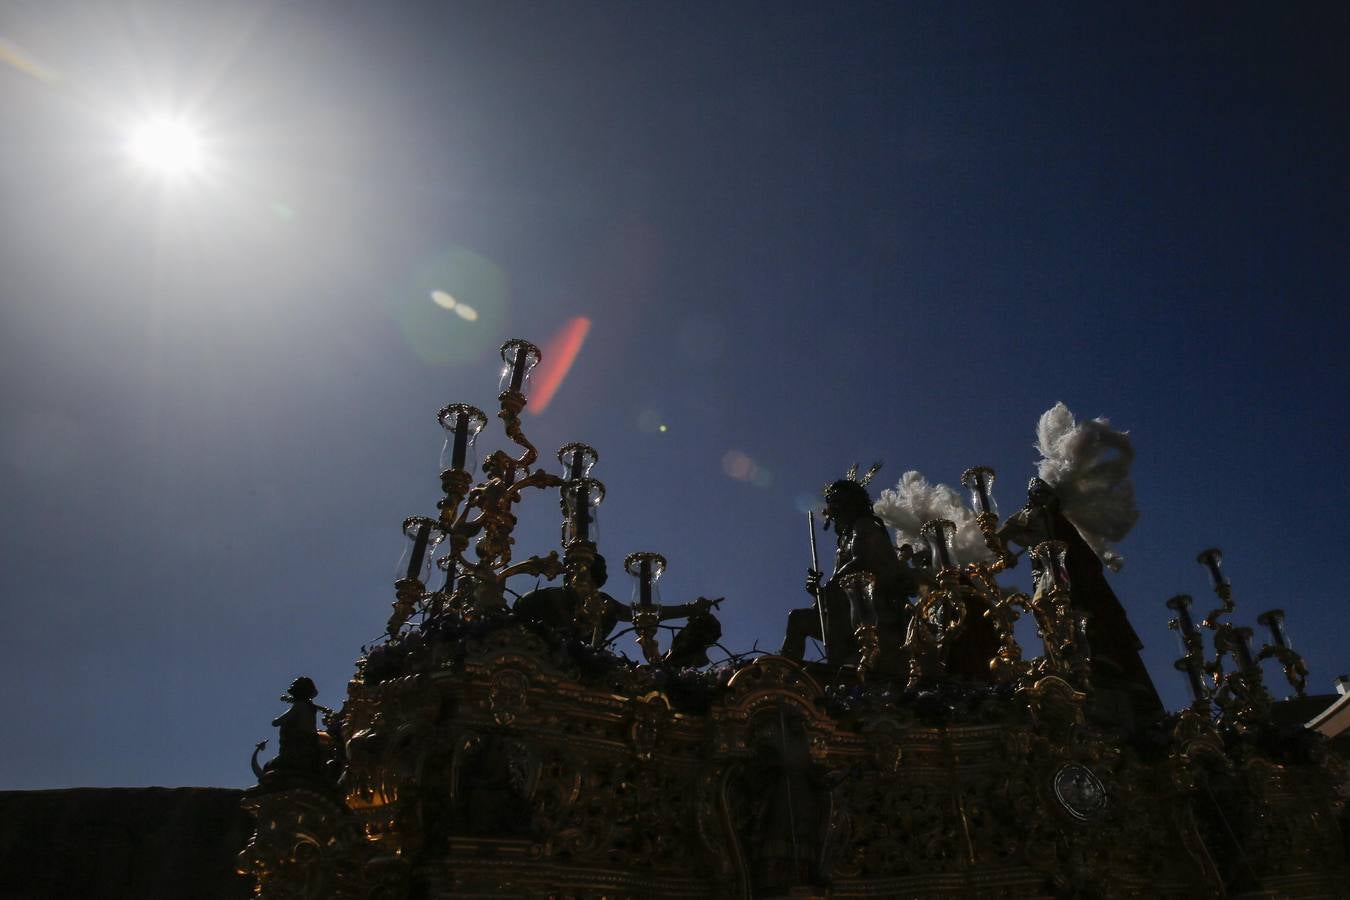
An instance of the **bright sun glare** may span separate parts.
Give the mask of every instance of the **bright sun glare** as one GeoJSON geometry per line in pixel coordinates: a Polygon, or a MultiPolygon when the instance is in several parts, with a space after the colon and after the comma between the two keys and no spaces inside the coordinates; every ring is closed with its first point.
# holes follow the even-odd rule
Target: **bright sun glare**
{"type": "Polygon", "coordinates": [[[159,118],[143,122],[133,129],[128,139],[127,148],[133,159],[148,170],[167,176],[181,176],[200,172],[205,161],[204,147],[200,133],[189,123],[179,120],[167,118],[159,118]]]}

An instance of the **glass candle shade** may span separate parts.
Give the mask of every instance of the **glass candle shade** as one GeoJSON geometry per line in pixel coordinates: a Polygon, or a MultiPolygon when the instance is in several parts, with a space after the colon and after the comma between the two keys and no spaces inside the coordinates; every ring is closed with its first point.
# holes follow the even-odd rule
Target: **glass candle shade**
{"type": "Polygon", "coordinates": [[[647,607],[660,604],[656,586],[667,567],[667,561],[661,554],[653,552],[636,552],[627,556],[624,561],[624,569],[636,579],[632,601],[639,606],[647,607]]]}
{"type": "Polygon", "coordinates": [[[977,466],[966,470],[961,477],[962,484],[970,490],[973,508],[980,514],[989,513],[997,515],[997,505],[992,493],[995,476],[994,469],[984,466],[977,466]]]}
{"type": "Polygon", "coordinates": [[[1212,588],[1217,589],[1229,586],[1229,581],[1222,571],[1222,552],[1216,548],[1210,548],[1201,552],[1197,557],[1197,561],[1206,568],[1210,576],[1212,588]]]}
{"type": "Polygon", "coordinates": [[[933,563],[935,568],[942,569],[952,568],[957,565],[952,547],[956,529],[955,523],[946,519],[928,521],[921,527],[921,534],[928,542],[933,554],[933,563]]]}
{"type": "Polygon", "coordinates": [[[1244,671],[1251,668],[1254,664],[1250,643],[1252,636],[1252,629],[1243,627],[1232,629],[1232,650],[1239,665],[1244,671]]]}
{"type": "Polygon", "coordinates": [[[409,542],[405,547],[396,570],[396,577],[400,579],[413,579],[425,584],[429,576],[435,548],[444,537],[444,532],[440,529],[436,520],[421,516],[412,516],[403,522],[403,531],[409,542]]]}
{"type": "Polygon", "coordinates": [[[854,625],[874,625],[877,621],[874,602],[875,584],[875,577],[872,572],[860,571],[846,574],[840,580],[840,585],[849,601],[852,612],[854,625]]]}
{"type": "Polygon", "coordinates": [[[1190,612],[1190,607],[1193,601],[1189,595],[1182,594],[1173,597],[1166,601],[1166,606],[1177,614],[1176,620],[1178,629],[1183,638],[1194,638],[1197,633],[1193,618],[1190,612]]]}
{"type": "Polygon", "coordinates": [[[1034,547],[1032,551],[1033,558],[1039,565],[1049,587],[1065,590],[1070,589],[1070,580],[1066,563],[1067,545],[1060,541],[1044,541],[1034,547]]]}
{"type": "Polygon", "coordinates": [[[527,341],[519,339],[510,339],[502,345],[500,352],[503,363],[499,385],[499,393],[512,392],[523,394],[527,393],[530,374],[541,358],[541,353],[538,347],[527,341]]]}
{"type": "Polygon", "coordinates": [[[571,442],[559,449],[557,456],[564,469],[564,480],[573,481],[590,476],[591,469],[598,460],[598,452],[588,445],[578,442],[571,442]]]}
{"type": "Polygon", "coordinates": [[[562,490],[565,512],[563,531],[563,547],[578,541],[594,543],[598,540],[596,509],[603,500],[605,492],[604,486],[598,479],[582,478],[563,485],[562,490]]]}
{"type": "Polygon", "coordinates": [[[455,403],[448,405],[438,412],[438,422],[447,433],[441,454],[440,463],[442,471],[453,469],[463,470],[470,450],[487,422],[487,417],[482,411],[472,405],[455,403]]]}
{"type": "Polygon", "coordinates": [[[1285,626],[1285,613],[1279,609],[1272,609],[1258,616],[1257,623],[1268,628],[1274,645],[1286,649],[1292,649],[1285,626]]]}
{"type": "Polygon", "coordinates": [[[1203,677],[1198,660],[1193,656],[1185,656],[1175,661],[1174,667],[1185,675],[1194,701],[1199,704],[1209,700],[1209,692],[1204,684],[1203,677]]]}

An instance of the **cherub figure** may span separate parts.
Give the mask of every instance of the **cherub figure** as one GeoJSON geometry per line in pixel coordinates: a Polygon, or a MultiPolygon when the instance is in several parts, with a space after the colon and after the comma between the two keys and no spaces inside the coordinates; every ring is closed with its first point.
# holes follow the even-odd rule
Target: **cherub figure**
{"type": "Polygon", "coordinates": [[[324,752],[329,743],[328,734],[318,730],[317,721],[318,713],[330,714],[331,710],[313,703],[318,691],[313,681],[304,675],[293,681],[281,699],[291,704],[288,709],[272,721],[273,726],[279,728],[278,755],[260,768],[257,763],[257,755],[266,745],[265,740],[257,745],[253,757],[252,767],[262,786],[286,776],[322,777],[325,767],[324,752]]]}

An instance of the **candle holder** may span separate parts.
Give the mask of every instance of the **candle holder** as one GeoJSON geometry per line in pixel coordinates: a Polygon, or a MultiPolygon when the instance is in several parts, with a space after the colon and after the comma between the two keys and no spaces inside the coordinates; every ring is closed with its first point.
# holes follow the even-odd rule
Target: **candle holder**
{"type": "Polygon", "coordinates": [[[504,343],[500,349],[500,354],[503,364],[499,380],[499,394],[512,393],[524,395],[528,392],[529,380],[534,369],[541,360],[541,352],[537,346],[530,342],[522,339],[510,339],[504,343]]]}
{"type": "Polygon", "coordinates": [[[430,572],[435,546],[443,539],[444,533],[437,520],[422,516],[411,516],[403,522],[403,532],[409,540],[398,562],[393,613],[387,622],[387,632],[391,637],[397,634],[415,611],[425,592],[425,583],[430,572]]]}
{"type": "Polygon", "coordinates": [[[1212,588],[1222,604],[1209,612],[1197,625],[1190,615],[1191,597],[1181,594],[1167,601],[1167,606],[1178,614],[1168,625],[1179,632],[1186,653],[1174,666],[1185,673],[1194,699],[1192,709],[1197,713],[1209,711],[1211,703],[1219,709],[1218,724],[1241,734],[1263,726],[1267,721],[1272,698],[1264,686],[1260,662],[1265,658],[1282,654],[1286,648],[1279,641],[1287,640],[1282,630],[1272,648],[1263,648],[1262,655],[1253,655],[1251,647],[1252,630],[1222,619],[1235,610],[1230,580],[1222,572],[1222,552],[1216,548],[1208,548],[1197,555],[1197,562],[1206,569],[1212,588]],[[1200,627],[1212,632],[1213,660],[1206,660],[1200,627]],[[1225,656],[1230,660],[1232,671],[1226,671],[1225,656]],[[1212,689],[1205,685],[1205,676],[1209,677],[1212,689]]]}
{"type": "Polygon", "coordinates": [[[498,416],[503,422],[508,437],[524,450],[515,460],[497,458],[496,463],[509,469],[520,468],[529,469],[538,458],[538,451],[524,436],[519,417],[525,406],[529,375],[541,359],[541,352],[533,343],[519,339],[505,341],[500,350],[503,366],[501,374],[499,399],[500,409],[498,416]]]}
{"type": "Polygon", "coordinates": [[[1306,697],[1306,683],[1309,673],[1305,662],[1301,655],[1292,648],[1285,626],[1285,612],[1279,609],[1272,609],[1258,616],[1257,623],[1269,629],[1272,641],[1263,646],[1256,657],[1258,663],[1266,659],[1273,658],[1282,666],[1284,674],[1298,697],[1306,697]]]}
{"type": "Polygon", "coordinates": [[[568,585],[578,599],[575,616],[578,633],[591,635],[590,644],[599,648],[606,636],[602,631],[606,610],[606,599],[595,584],[591,571],[596,557],[596,547],[594,543],[584,540],[575,540],[565,545],[563,567],[568,585]]]}
{"type": "Polygon", "coordinates": [[[441,486],[445,496],[438,504],[443,525],[452,525],[457,510],[472,484],[472,475],[466,466],[469,453],[487,422],[487,416],[483,411],[469,404],[456,403],[445,406],[438,412],[437,421],[446,432],[446,436],[441,455],[441,486]]]}
{"type": "Polygon", "coordinates": [[[1168,599],[1164,605],[1177,614],[1167,623],[1170,629],[1177,631],[1184,651],[1184,655],[1174,661],[1174,667],[1185,675],[1193,698],[1191,709],[1197,712],[1206,712],[1210,709],[1212,693],[1204,681],[1206,671],[1203,639],[1191,613],[1193,602],[1191,595],[1181,594],[1168,599]]]}
{"type": "Polygon", "coordinates": [[[599,454],[593,447],[581,442],[573,442],[566,444],[557,451],[557,458],[564,468],[564,478],[568,481],[575,481],[582,478],[590,477],[591,468],[598,462],[599,454]]]}
{"type": "Polygon", "coordinates": [[[562,529],[562,545],[565,549],[575,542],[588,542],[594,545],[598,537],[598,520],[596,512],[605,495],[605,485],[597,479],[581,478],[564,484],[561,491],[564,514],[562,529]]]}
{"type": "Polygon", "coordinates": [[[1199,713],[1209,713],[1211,706],[1211,692],[1204,682],[1204,673],[1200,659],[1193,655],[1186,655],[1174,661],[1174,667],[1185,675],[1193,698],[1191,709],[1199,713]]]}
{"type": "Polygon", "coordinates": [[[971,564],[966,575],[977,592],[985,601],[986,609],[983,614],[993,627],[999,641],[999,648],[989,662],[990,673],[996,683],[1006,683],[1025,678],[1031,671],[1031,664],[1023,660],[1023,653],[1015,635],[1015,623],[1020,617],[1020,611],[1031,611],[1031,599],[1021,591],[1005,595],[993,577],[994,567],[971,564]]]}
{"type": "Polygon", "coordinates": [[[1045,648],[1045,657],[1054,671],[1067,674],[1074,670],[1076,625],[1071,605],[1070,582],[1066,566],[1067,546],[1063,541],[1048,540],[1035,545],[1031,551],[1037,586],[1033,600],[1033,610],[1045,648]]]}
{"type": "Polygon", "coordinates": [[[1219,621],[1219,617],[1233,612],[1235,607],[1232,596],[1231,583],[1222,571],[1222,552],[1217,548],[1208,548],[1197,555],[1197,562],[1206,568],[1210,578],[1212,588],[1221,601],[1221,606],[1207,614],[1200,624],[1212,628],[1219,621]]]}
{"type": "Polygon", "coordinates": [[[867,673],[875,669],[880,656],[880,645],[874,601],[875,577],[872,572],[859,571],[846,574],[840,579],[839,584],[849,601],[855,626],[854,636],[858,653],[856,667],[857,677],[860,683],[865,682],[867,673]]]}
{"type": "Polygon", "coordinates": [[[660,606],[656,591],[657,583],[667,567],[667,561],[661,554],[653,552],[635,552],[625,557],[624,569],[636,579],[634,590],[635,597],[632,607],[632,622],[636,636],[636,640],[649,664],[655,664],[660,658],[656,637],[660,620],[660,606]]]}
{"type": "Polygon", "coordinates": [[[972,506],[976,511],[976,522],[987,547],[996,557],[988,566],[991,572],[999,572],[1014,565],[1015,557],[997,534],[998,518],[998,507],[992,491],[996,472],[988,466],[976,466],[968,469],[961,475],[961,483],[971,491],[972,506]]]}
{"type": "Polygon", "coordinates": [[[539,454],[522,432],[519,416],[524,407],[529,373],[541,358],[538,348],[526,341],[509,340],[501,348],[504,370],[499,415],[509,439],[524,449],[517,458],[497,449],[482,462],[485,480],[469,489],[468,450],[488,418],[482,411],[466,404],[451,404],[437,416],[446,433],[450,467],[442,472],[442,487],[446,494],[440,505],[440,526],[449,536],[448,566],[456,570],[454,592],[447,602],[466,617],[505,607],[505,581],[516,574],[531,574],[553,579],[563,571],[563,563],[556,552],[512,562],[513,531],[517,523],[513,510],[526,489],[560,487],[563,479],[542,470],[529,470],[539,454]],[[472,559],[468,551],[472,542],[472,559]]]}
{"type": "Polygon", "coordinates": [[[1185,650],[1189,656],[1198,652],[1203,655],[1203,645],[1200,633],[1190,611],[1194,599],[1189,595],[1181,594],[1173,596],[1166,601],[1165,606],[1177,614],[1175,618],[1169,620],[1168,625],[1170,629],[1178,631],[1185,650]]]}
{"type": "Polygon", "coordinates": [[[447,554],[437,560],[435,564],[438,569],[445,574],[441,589],[430,594],[429,611],[428,618],[435,619],[443,615],[451,605],[451,598],[455,595],[457,576],[457,568],[453,555],[447,554]]]}
{"type": "Polygon", "coordinates": [[[955,570],[957,566],[952,549],[952,545],[956,528],[955,523],[945,518],[924,523],[919,531],[928,543],[933,555],[933,564],[940,577],[943,571],[955,570]]]}

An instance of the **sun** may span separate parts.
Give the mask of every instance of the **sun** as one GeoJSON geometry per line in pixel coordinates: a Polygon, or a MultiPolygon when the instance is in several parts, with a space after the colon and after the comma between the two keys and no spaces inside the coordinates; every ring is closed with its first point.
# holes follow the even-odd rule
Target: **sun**
{"type": "Polygon", "coordinates": [[[201,132],[189,122],[175,118],[162,117],[142,121],[132,128],[127,139],[127,150],[133,160],[149,171],[168,177],[178,177],[201,173],[207,159],[201,132]]]}

